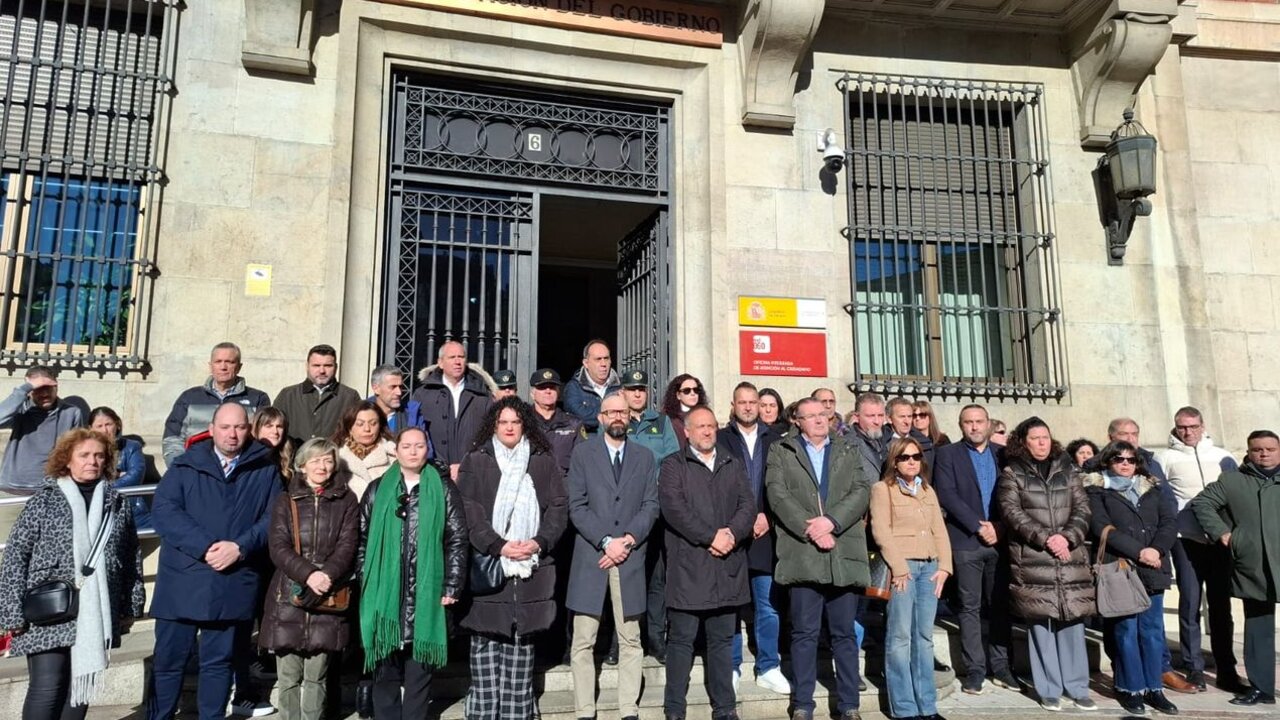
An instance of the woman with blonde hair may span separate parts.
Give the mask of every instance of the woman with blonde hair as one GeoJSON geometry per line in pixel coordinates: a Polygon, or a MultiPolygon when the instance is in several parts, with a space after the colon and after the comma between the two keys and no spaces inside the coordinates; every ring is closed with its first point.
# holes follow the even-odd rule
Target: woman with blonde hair
{"type": "Polygon", "coordinates": [[[888,603],[885,636],[885,671],[891,716],[895,718],[937,717],[932,630],[938,601],[947,578],[952,574],[951,548],[939,501],[930,484],[930,470],[920,443],[913,437],[894,439],[889,445],[885,469],[879,481],[871,487],[870,508],[872,531],[885,563],[889,566],[892,592],[888,603]]]}

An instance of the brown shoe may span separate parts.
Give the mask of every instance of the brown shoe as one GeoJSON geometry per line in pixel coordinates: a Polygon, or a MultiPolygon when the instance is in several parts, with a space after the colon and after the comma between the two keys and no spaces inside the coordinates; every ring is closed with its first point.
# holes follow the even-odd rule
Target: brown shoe
{"type": "Polygon", "coordinates": [[[1162,674],[1162,682],[1165,688],[1175,692],[1192,694],[1197,692],[1196,686],[1174,671],[1169,671],[1162,674]]]}

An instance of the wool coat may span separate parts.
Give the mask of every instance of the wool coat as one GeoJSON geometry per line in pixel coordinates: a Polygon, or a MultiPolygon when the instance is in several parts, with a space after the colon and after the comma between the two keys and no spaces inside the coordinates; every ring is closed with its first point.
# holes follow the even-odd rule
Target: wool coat
{"type": "MultiPolygon", "coordinates": [[[[532,538],[539,546],[539,562],[529,578],[518,580],[508,579],[501,590],[491,594],[467,597],[461,609],[460,625],[473,631],[510,638],[514,629],[522,635],[547,629],[552,623],[557,613],[555,593],[557,566],[551,552],[566,529],[568,520],[564,479],[554,456],[547,452],[533,451],[530,455],[526,471],[533,483],[539,507],[539,523],[537,535],[532,538]]],[[[506,541],[493,526],[492,517],[502,474],[491,443],[484,443],[466,456],[459,471],[458,483],[466,508],[472,552],[498,557],[506,541]]]]}
{"type": "MultiPolygon", "coordinates": [[[[27,626],[22,614],[22,600],[27,590],[51,580],[61,579],[74,582],[77,576],[72,537],[72,508],[57,483],[49,479],[44,487],[28,499],[13,525],[0,562],[0,630],[27,626]]],[[[122,495],[109,486],[104,489],[104,504],[112,509],[115,519],[103,547],[101,565],[107,576],[113,636],[119,638],[124,621],[143,616],[145,598],[142,559],[132,514],[122,495]]],[[[53,625],[30,627],[12,639],[11,652],[15,655],[28,655],[73,646],[76,638],[75,620],[53,625]]]]}
{"type": "Polygon", "coordinates": [[[607,536],[621,538],[629,532],[637,543],[619,569],[624,616],[629,617],[641,615],[646,611],[646,588],[645,559],[649,535],[659,514],[657,475],[653,453],[638,443],[627,439],[624,446],[620,481],[615,482],[610,455],[604,436],[596,435],[574,448],[567,480],[569,514],[576,533],[566,605],[571,610],[598,618],[603,612],[608,584],[608,573],[597,566],[602,555],[601,540],[607,536]]]}
{"type": "Polygon", "coordinates": [[[731,422],[717,432],[717,448],[732,455],[744,464],[758,513],[764,513],[770,522],[770,530],[759,538],[751,538],[747,546],[748,565],[751,572],[772,575],[775,562],[774,543],[774,532],[772,514],[768,507],[764,484],[764,474],[770,447],[781,438],[765,423],[757,423],[754,453],[748,453],[745,439],[735,422],[731,422]]]}
{"type": "Polygon", "coordinates": [[[1073,468],[1070,457],[1063,452],[1053,459],[1047,477],[1030,461],[1013,458],[1002,472],[997,487],[998,504],[1007,529],[1011,579],[1010,595],[1013,612],[1025,620],[1051,619],[1067,622],[1095,614],[1096,608],[1091,562],[1085,542],[1088,535],[1091,509],[1079,475],[1073,468]],[[1046,547],[1046,541],[1055,534],[1061,535],[1069,542],[1070,556],[1067,562],[1058,561],[1046,547]]]}
{"type": "Polygon", "coordinates": [[[724,450],[716,452],[712,469],[707,467],[691,448],[665,459],[660,469],[659,490],[661,513],[666,522],[666,607],[689,611],[712,610],[743,605],[751,601],[747,555],[756,514],[756,505],[743,462],[724,450]],[[723,558],[711,555],[710,546],[720,528],[728,528],[735,540],[734,548],[723,558]]]}
{"type": "Polygon", "coordinates": [[[150,616],[157,619],[199,621],[250,621],[257,612],[266,554],[266,537],[271,507],[282,486],[278,464],[268,447],[250,438],[230,474],[225,477],[212,440],[200,442],[174,460],[157,488],[153,508],[153,525],[162,540],[150,616]],[[213,543],[228,540],[238,544],[243,558],[222,571],[214,570],[203,558],[213,543]]]}
{"type": "Polygon", "coordinates": [[[290,437],[298,444],[317,437],[328,438],[339,428],[343,416],[348,409],[361,401],[360,395],[352,388],[341,384],[335,379],[331,380],[323,393],[318,392],[314,384],[308,379],[300,383],[286,387],[276,396],[273,405],[287,416],[290,437]]]}

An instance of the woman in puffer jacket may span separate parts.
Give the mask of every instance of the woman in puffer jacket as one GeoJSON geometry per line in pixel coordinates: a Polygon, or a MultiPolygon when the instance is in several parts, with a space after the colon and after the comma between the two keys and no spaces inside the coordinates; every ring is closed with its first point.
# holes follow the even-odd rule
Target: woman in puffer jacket
{"type": "Polygon", "coordinates": [[[1044,710],[1061,710],[1060,697],[1067,696],[1078,709],[1093,710],[1097,706],[1089,697],[1089,679],[1083,619],[1096,613],[1095,595],[1088,553],[1084,543],[1089,532],[1090,508],[1085,491],[1070,459],[1042,419],[1034,416],[1017,425],[1005,448],[1005,465],[997,489],[998,506],[1007,528],[1011,576],[1011,609],[1027,621],[1033,681],[1044,710]]]}

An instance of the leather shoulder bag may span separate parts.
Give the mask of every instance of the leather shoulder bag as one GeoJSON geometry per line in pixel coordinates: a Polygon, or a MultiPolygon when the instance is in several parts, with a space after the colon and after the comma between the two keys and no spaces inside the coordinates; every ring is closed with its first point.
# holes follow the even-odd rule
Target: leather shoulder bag
{"type": "MultiPolygon", "coordinates": [[[[293,582],[290,594],[290,604],[310,612],[326,614],[341,614],[347,612],[350,607],[351,588],[348,582],[340,584],[338,579],[334,579],[331,591],[323,595],[318,595],[304,583],[293,582]]],[[[290,505],[293,545],[295,553],[301,558],[299,518],[296,500],[289,498],[290,505]]]]}
{"type": "Polygon", "coordinates": [[[74,581],[63,579],[48,580],[28,589],[22,599],[22,615],[27,623],[34,626],[51,626],[76,620],[78,613],[78,596],[85,579],[95,572],[95,565],[105,545],[107,532],[115,513],[114,504],[108,504],[107,511],[100,524],[89,554],[80,570],[78,578],[74,581]]]}

